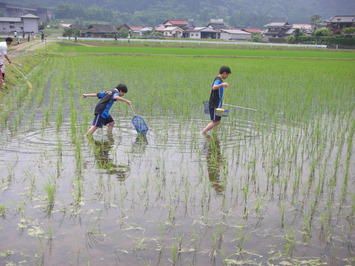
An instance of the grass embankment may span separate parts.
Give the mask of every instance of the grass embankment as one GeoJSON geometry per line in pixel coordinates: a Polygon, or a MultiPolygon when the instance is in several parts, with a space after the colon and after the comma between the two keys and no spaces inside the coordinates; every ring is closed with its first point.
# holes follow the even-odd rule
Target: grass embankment
{"type": "MultiPolygon", "coordinates": [[[[9,50],[8,54],[10,59],[14,65],[19,69],[17,70],[13,67],[5,59],[6,69],[6,77],[5,75],[6,82],[0,90],[0,97],[3,98],[10,91],[14,89],[21,84],[26,85],[26,83],[21,73],[26,76],[28,79],[30,82],[30,77],[27,76],[41,61],[43,57],[43,54],[35,52],[30,52],[20,56],[15,56],[16,52],[16,48],[11,47],[13,48],[9,50]]],[[[6,104],[6,101],[0,101],[0,113],[3,109],[3,105],[6,104]]]]}
{"type": "Polygon", "coordinates": [[[29,53],[24,55],[13,57],[9,56],[12,61],[13,64],[17,67],[19,71],[18,71],[13,67],[5,60],[6,68],[6,82],[2,89],[1,90],[2,93],[6,93],[7,91],[12,89],[16,87],[19,83],[24,82],[24,79],[21,73],[25,75],[27,78],[27,74],[41,62],[43,56],[41,54],[37,53],[29,53]]]}

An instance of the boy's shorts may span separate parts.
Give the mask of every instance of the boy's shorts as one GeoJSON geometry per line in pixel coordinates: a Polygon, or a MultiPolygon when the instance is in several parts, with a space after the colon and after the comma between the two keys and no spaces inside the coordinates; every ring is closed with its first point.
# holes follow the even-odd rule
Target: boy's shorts
{"type": "Polygon", "coordinates": [[[112,117],[111,116],[110,114],[109,116],[105,118],[100,115],[95,115],[95,117],[93,121],[92,125],[96,127],[101,128],[104,126],[102,125],[107,125],[109,123],[114,121],[112,117]]]}
{"type": "Polygon", "coordinates": [[[209,108],[211,120],[214,121],[219,121],[221,120],[221,116],[218,116],[214,114],[216,113],[215,110],[217,108],[212,107],[214,108],[210,108],[210,110],[209,108]]]}

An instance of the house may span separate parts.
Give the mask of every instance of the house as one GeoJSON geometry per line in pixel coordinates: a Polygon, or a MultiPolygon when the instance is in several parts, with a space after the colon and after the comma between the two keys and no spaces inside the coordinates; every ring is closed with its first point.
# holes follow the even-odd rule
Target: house
{"type": "Polygon", "coordinates": [[[166,37],[181,38],[183,34],[184,30],[179,27],[171,26],[172,27],[167,27],[162,31],[164,36],[166,37]]]}
{"type": "Polygon", "coordinates": [[[305,35],[311,35],[311,34],[313,30],[313,26],[310,24],[293,24],[291,28],[295,30],[298,29],[305,35]]]}
{"type": "Polygon", "coordinates": [[[292,25],[291,25],[287,22],[272,22],[263,26],[267,28],[264,32],[264,36],[267,40],[270,38],[281,38],[286,37],[292,35],[292,34],[294,30],[292,30],[292,25]]]}
{"type": "Polygon", "coordinates": [[[0,31],[10,33],[15,33],[13,32],[21,33],[25,32],[26,33],[38,33],[39,31],[39,17],[36,16],[32,14],[27,14],[18,18],[14,17],[0,17],[0,31]]]}
{"type": "Polygon", "coordinates": [[[139,26],[130,26],[129,29],[130,32],[135,35],[142,35],[142,32],[141,31],[143,27],[139,26]]]}
{"type": "Polygon", "coordinates": [[[213,22],[215,23],[210,23],[206,26],[209,27],[215,30],[219,31],[223,29],[226,29],[227,28],[224,23],[224,22],[219,23],[213,22]]]}
{"type": "Polygon", "coordinates": [[[215,30],[216,34],[215,38],[213,39],[220,39],[220,33],[222,29],[226,29],[227,27],[225,25],[223,20],[221,19],[214,19],[216,20],[211,20],[211,22],[206,26],[208,27],[214,30],[215,30]]]}
{"type": "Polygon", "coordinates": [[[189,38],[200,39],[201,37],[201,30],[205,28],[206,27],[192,27],[190,28],[185,30],[184,32],[184,36],[185,38],[189,38]]]}
{"type": "Polygon", "coordinates": [[[262,34],[262,31],[259,29],[247,28],[243,28],[240,30],[251,33],[252,34],[262,34]]]}
{"type": "Polygon", "coordinates": [[[182,28],[182,29],[190,25],[189,24],[189,23],[184,20],[179,20],[169,19],[167,20],[163,23],[164,28],[165,27],[170,27],[174,26],[182,28]]]}
{"type": "Polygon", "coordinates": [[[116,28],[118,33],[119,32],[132,32],[131,27],[129,27],[129,26],[125,24],[120,24],[122,25],[118,25],[116,28]]]}
{"type": "Polygon", "coordinates": [[[201,30],[201,38],[206,39],[217,39],[217,36],[219,36],[219,31],[209,27],[206,27],[201,30]]]}
{"type": "Polygon", "coordinates": [[[149,35],[153,33],[154,29],[153,27],[145,27],[140,30],[141,34],[141,35],[145,36],[149,35]]]}
{"type": "Polygon", "coordinates": [[[160,25],[157,27],[156,27],[154,31],[159,33],[163,35],[164,33],[164,31],[166,27],[162,24],[160,25]]]}
{"type": "Polygon", "coordinates": [[[251,33],[236,29],[222,29],[220,33],[220,39],[227,40],[246,40],[250,39],[252,35],[251,33]]]}
{"type": "Polygon", "coordinates": [[[192,26],[184,30],[183,36],[184,38],[203,39],[216,39],[217,31],[211,28],[207,27],[192,27],[192,26]]]}
{"type": "Polygon", "coordinates": [[[355,27],[355,15],[333,15],[331,18],[325,21],[327,25],[325,26],[328,28],[334,33],[340,33],[341,30],[345,28],[354,27],[355,27]]]}
{"type": "Polygon", "coordinates": [[[82,35],[84,35],[84,37],[101,38],[112,38],[117,35],[118,31],[115,27],[110,25],[97,24],[93,24],[89,26],[88,29],[82,31],[82,35]]]}

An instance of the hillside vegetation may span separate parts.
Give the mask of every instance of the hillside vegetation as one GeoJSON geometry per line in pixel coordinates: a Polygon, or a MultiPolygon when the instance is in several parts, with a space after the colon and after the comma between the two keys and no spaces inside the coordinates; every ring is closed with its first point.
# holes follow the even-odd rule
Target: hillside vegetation
{"type": "Polygon", "coordinates": [[[118,24],[123,23],[131,25],[150,26],[156,26],[162,23],[167,19],[184,19],[197,26],[206,25],[211,19],[222,18],[230,27],[250,27],[261,28],[267,23],[274,21],[287,21],[294,24],[301,23],[311,23],[311,15],[318,15],[327,20],[332,14],[351,14],[355,13],[355,3],[351,0],[311,0],[307,1],[301,0],[290,1],[276,0],[269,0],[265,1],[259,0],[252,1],[244,0],[205,0],[201,1],[179,0],[160,1],[156,0],[130,0],[132,1],[118,0],[114,1],[108,0],[103,0],[99,2],[92,0],[64,0],[60,2],[49,0],[33,0],[29,1],[19,0],[5,0],[4,2],[41,7],[48,7],[55,8],[57,18],[68,19],[75,19],[79,22],[83,20],[90,20],[105,21],[112,24],[118,24]]]}

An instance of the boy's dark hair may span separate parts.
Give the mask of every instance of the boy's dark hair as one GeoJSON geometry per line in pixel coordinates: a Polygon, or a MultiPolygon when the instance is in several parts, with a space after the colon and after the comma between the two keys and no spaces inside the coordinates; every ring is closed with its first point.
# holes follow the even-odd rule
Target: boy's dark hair
{"type": "Polygon", "coordinates": [[[5,41],[8,42],[13,42],[13,39],[11,37],[7,37],[5,41]]]}
{"type": "Polygon", "coordinates": [[[126,85],[124,84],[118,84],[115,88],[119,91],[121,91],[125,93],[129,92],[128,91],[128,89],[126,85]]]}
{"type": "Polygon", "coordinates": [[[231,74],[231,71],[229,67],[227,66],[222,66],[219,71],[219,74],[221,74],[225,72],[228,74],[231,74]]]}

